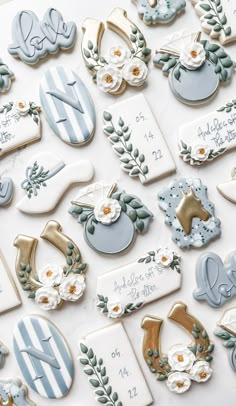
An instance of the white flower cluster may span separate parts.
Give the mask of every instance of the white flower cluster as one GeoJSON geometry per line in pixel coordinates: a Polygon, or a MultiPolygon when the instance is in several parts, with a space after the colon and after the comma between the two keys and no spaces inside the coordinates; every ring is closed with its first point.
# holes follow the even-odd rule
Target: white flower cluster
{"type": "Polygon", "coordinates": [[[120,217],[121,211],[121,207],[118,201],[114,199],[110,198],[106,198],[104,199],[99,201],[95,206],[94,211],[94,215],[97,221],[102,223],[103,224],[108,225],[114,222],[120,217]]]}
{"type": "Polygon", "coordinates": [[[77,301],[83,294],[86,286],[85,283],[85,279],[83,275],[76,275],[72,274],[68,276],[64,275],[62,267],[54,264],[49,264],[43,268],[38,271],[38,277],[43,286],[36,290],[35,299],[37,305],[38,303],[43,310],[51,310],[56,309],[62,300],[67,301],[77,301]]]}
{"type": "Polygon", "coordinates": [[[193,147],[191,153],[191,158],[192,158],[197,161],[203,162],[207,160],[209,156],[210,152],[210,148],[206,145],[197,145],[193,147]]]}
{"type": "Polygon", "coordinates": [[[30,103],[24,99],[17,99],[19,100],[15,101],[13,107],[17,114],[24,116],[24,115],[28,114],[28,113],[30,109],[30,103]]]}
{"type": "Polygon", "coordinates": [[[173,372],[170,373],[167,380],[167,385],[170,390],[176,393],[181,394],[185,392],[189,389],[191,385],[191,381],[194,381],[198,383],[204,383],[210,378],[212,374],[212,370],[208,362],[203,360],[197,360],[193,352],[189,350],[187,346],[181,345],[175,345],[169,350],[168,355],[168,362],[173,372]]]}
{"type": "Polygon", "coordinates": [[[148,73],[148,69],[146,64],[140,59],[136,57],[132,58],[131,53],[128,48],[120,45],[110,49],[108,56],[108,64],[98,70],[97,75],[97,85],[99,89],[105,92],[109,92],[114,93],[120,88],[123,80],[125,80],[129,85],[134,86],[141,86],[145,81],[147,77],[148,73]]]}

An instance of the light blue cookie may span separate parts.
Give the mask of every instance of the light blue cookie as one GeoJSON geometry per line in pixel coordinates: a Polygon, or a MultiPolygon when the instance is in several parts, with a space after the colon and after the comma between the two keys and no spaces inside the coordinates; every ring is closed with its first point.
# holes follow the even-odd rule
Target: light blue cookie
{"type": "Polygon", "coordinates": [[[13,182],[11,178],[7,177],[2,177],[4,178],[0,178],[0,207],[3,206],[5,206],[11,202],[13,195],[14,188],[13,187],[13,182]]]}
{"type": "Polygon", "coordinates": [[[153,6],[149,0],[132,0],[134,4],[136,4],[138,11],[139,16],[147,26],[148,25],[160,23],[167,23],[174,19],[186,6],[186,0],[152,0],[153,6]]]}
{"type": "Polygon", "coordinates": [[[223,345],[227,350],[228,348],[228,354],[230,365],[234,372],[236,373],[236,307],[232,307],[234,308],[226,309],[221,318],[217,324],[219,326],[214,332],[215,335],[223,340],[223,345]]]}
{"type": "Polygon", "coordinates": [[[224,305],[224,303],[236,295],[236,250],[228,256],[226,265],[224,264],[219,256],[214,253],[208,253],[201,255],[197,262],[196,273],[197,289],[193,293],[194,298],[199,301],[207,301],[210,306],[219,308],[224,305]]]}
{"type": "Polygon", "coordinates": [[[3,93],[4,93],[10,89],[12,81],[14,78],[15,77],[14,74],[9,68],[2,60],[0,57],[0,92],[3,93]]]}
{"type": "Polygon", "coordinates": [[[172,238],[180,248],[200,247],[207,244],[213,239],[219,236],[221,232],[220,226],[221,222],[214,214],[214,205],[208,200],[207,193],[207,187],[201,183],[201,180],[197,178],[186,178],[182,177],[174,180],[158,194],[159,205],[165,214],[165,223],[171,228],[172,234],[172,238]]]}
{"type": "Polygon", "coordinates": [[[70,49],[74,44],[77,28],[74,22],[65,23],[63,17],[59,11],[53,8],[49,8],[45,14],[42,21],[40,21],[34,12],[29,10],[25,10],[18,12],[13,21],[12,26],[12,34],[13,42],[9,45],[8,50],[11,55],[19,58],[27,64],[34,64],[38,62],[40,58],[44,58],[48,54],[55,54],[61,49],[70,49]]]}
{"type": "Polygon", "coordinates": [[[40,95],[41,105],[45,115],[53,131],[66,143],[75,146],[79,146],[91,140],[95,130],[95,125],[96,121],[94,105],[91,97],[87,89],[81,79],[70,69],[59,66],[58,67],[47,70],[40,84],[40,95]]]}
{"type": "Polygon", "coordinates": [[[47,319],[36,315],[30,315],[24,317],[18,322],[13,334],[14,350],[18,365],[24,378],[32,390],[44,397],[52,399],[60,398],[66,395],[70,388],[72,383],[74,372],[72,358],[68,347],[64,339],[58,329],[47,319]]]}

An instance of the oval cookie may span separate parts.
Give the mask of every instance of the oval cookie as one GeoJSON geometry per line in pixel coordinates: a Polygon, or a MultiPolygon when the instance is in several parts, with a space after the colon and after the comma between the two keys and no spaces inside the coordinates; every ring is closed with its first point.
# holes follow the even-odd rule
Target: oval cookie
{"type": "Polygon", "coordinates": [[[52,399],[64,397],[69,390],[71,386],[74,373],[73,365],[69,349],[64,339],[59,331],[50,321],[43,317],[35,315],[27,315],[18,322],[14,331],[14,350],[18,365],[25,380],[31,388],[41,396],[52,399]]]}
{"type": "Polygon", "coordinates": [[[79,146],[89,141],[92,137],[94,133],[96,120],[93,102],[89,93],[83,82],[81,80],[72,70],[60,66],[58,67],[47,70],[40,84],[40,99],[44,113],[53,131],[66,143],[75,146],[79,146]]]}

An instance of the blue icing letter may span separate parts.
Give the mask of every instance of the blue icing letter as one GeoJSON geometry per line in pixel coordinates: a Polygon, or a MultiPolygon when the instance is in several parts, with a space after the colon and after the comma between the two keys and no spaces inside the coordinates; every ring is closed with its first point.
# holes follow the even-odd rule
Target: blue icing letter
{"type": "Polygon", "coordinates": [[[76,35],[76,24],[72,22],[65,23],[60,12],[53,8],[49,8],[45,14],[43,20],[40,22],[34,12],[29,10],[25,10],[18,12],[13,21],[12,26],[12,31],[13,43],[8,48],[9,53],[14,56],[19,58],[26,63],[30,64],[34,64],[38,62],[40,58],[44,58],[48,54],[56,53],[60,49],[68,49],[72,47],[74,43],[76,35]]]}
{"type": "Polygon", "coordinates": [[[66,143],[74,146],[78,146],[87,142],[92,138],[95,130],[95,112],[93,102],[87,89],[79,77],[71,70],[59,66],[58,67],[47,70],[40,84],[40,97],[43,110],[50,125],[54,132],[66,143]]]}

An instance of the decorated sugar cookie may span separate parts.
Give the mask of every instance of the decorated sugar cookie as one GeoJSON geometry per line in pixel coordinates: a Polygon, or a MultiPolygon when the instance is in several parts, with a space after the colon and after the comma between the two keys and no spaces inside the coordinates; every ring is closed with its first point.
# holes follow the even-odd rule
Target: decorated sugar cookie
{"type": "Polygon", "coordinates": [[[81,189],[73,201],[69,211],[70,214],[77,219],[77,222],[84,225],[84,237],[89,246],[93,249],[100,252],[108,254],[113,254],[121,252],[130,246],[133,242],[137,233],[142,233],[148,230],[149,224],[152,219],[153,215],[142,202],[139,198],[124,191],[116,191],[117,185],[100,182],[81,189]]]}
{"type": "Polygon", "coordinates": [[[6,406],[36,406],[36,405],[33,401],[28,398],[28,390],[26,386],[22,384],[22,383],[20,379],[11,379],[3,380],[5,379],[0,379],[0,404],[6,406]]]}
{"type": "Polygon", "coordinates": [[[174,252],[168,249],[159,248],[153,251],[149,251],[135,261],[116,269],[98,276],[97,287],[97,308],[105,315],[109,318],[119,318],[132,313],[142,307],[142,306],[169,294],[180,288],[181,284],[181,280],[180,257],[174,252]]]}
{"type": "Polygon", "coordinates": [[[8,354],[9,352],[7,347],[0,341],[0,369],[2,369],[4,365],[5,359],[5,358],[8,354]]]}
{"type": "MultiPolygon", "coordinates": [[[[105,404],[115,406],[148,406],[153,403],[153,399],[135,355],[129,339],[121,322],[113,324],[87,335],[84,339],[79,341],[80,352],[81,356],[79,358],[81,364],[91,386],[92,391],[98,404],[105,404]]],[[[92,404],[92,400],[87,403],[92,404]]]]}
{"type": "Polygon", "coordinates": [[[132,0],[137,7],[139,16],[143,21],[146,25],[157,24],[161,24],[168,23],[176,17],[176,16],[183,11],[186,5],[186,0],[132,0]]]}
{"type": "Polygon", "coordinates": [[[228,200],[232,202],[232,203],[236,203],[236,167],[234,168],[233,169],[231,175],[232,179],[223,183],[217,185],[217,188],[219,192],[224,197],[228,200]]]}
{"type": "Polygon", "coordinates": [[[182,125],[179,130],[179,153],[185,162],[189,163],[192,165],[201,165],[206,162],[211,161],[228,151],[236,147],[236,139],[235,135],[236,129],[236,100],[233,100],[226,103],[215,111],[199,117],[199,118],[192,122],[182,125]]]}
{"type": "Polygon", "coordinates": [[[0,93],[4,93],[8,91],[10,89],[12,82],[13,79],[14,81],[15,76],[14,74],[9,68],[3,61],[0,57],[0,93]]]}
{"type": "Polygon", "coordinates": [[[89,18],[84,21],[83,26],[82,52],[87,68],[92,75],[93,81],[101,91],[115,95],[123,93],[128,85],[135,87],[139,87],[143,85],[147,78],[148,72],[148,62],[152,51],[146,47],[146,42],[144,36],[138,28],[132,21],[128,19],[126,11],[120,8],[115,8],[107,19],[106,24],[98,20],[89,18]],[[104,55],[101,55],[101,40],[105,29],[109,29],[115,32],[123,41],[116,41],[104,55]]]}
{"type": "Polygon", "coordinates": [[[103,115],[104,121],[104,131],[113,145],[113,149],[119,158],[121,168],[132,177],[138,177],[143,184],[150,182],[175,172],[175,164],[153,114],[143,94],[140,94],[113,105],[109,109],[104,111],[103,115]]]}
{"type": "Polygon", "coordinates": [[[209,41],[201,40],[201,33],[192,33],[184,30],[175,33],[163,41],[163,46],[157,51],[153,61],[156,66],[162,69],[163,73],[169,76],[169,84],[172,91],[176,98],[182,102],[191,105],[204,103],[214,96],[218,90],[221,83],[225,83],[229,82],[233,74],[235,66],[235,62],[231,58],[218,44],[210,43],[209,41]]]}
{"type": "Polygon", "coordinates": [[[223,345],[228,351],[230,365],[234,372],[236,372],[236,308],[234,307],[235,308],[228,309],[224,312],[222,317],[218,323],[217,323],[219,327],[215,330],[214,334],[223,340],[223,345]]]}
{"type": "Polygon", "coordinates": [[[234,0],[190,0],[195,7],[195,9],[200,18],[202,28],[205,32],[209,34],[212,39],[219,39],[220,43],[224,45],[236,40],[235,16],[236,10],[235,4],[234,0]]]}
{"type": "Polygon", "coordinates": [[[163,321],[162,319],[150,316],[145,316],[141,324],[144,330],[143,349],[143,356],[151,372],[156,375],[158,381],[165,381],[167,386],[170,391],[178,394],[182,394],[189,390],[193,383],[206,383],[211,377],[212,371],[210,363],[213,358],[211,355],[214,349],[214,345],[210,340],[208,335],[202,323],[187,311],[187,306],[181,302],[177,302],[172,308],[168,316],[168,318],[186,330],[193,337],[193,342],[188,346],[181,344],[177,344],[170,348],[167,354],[162,354],[161,347],[160,334],[163,321]]]}
{"type": "Polygon", "coordinates": [[[0,314],[14,309],[15,308],[21,305],[21,300],[19,294],[5,260],[1,251],[0,252],[0,314]]]}
{"type": "Polygon", "coordinates": [[[200,247],[207,244],[213,239],[220,236],[221,231],[219,219],[215,217],[214,208],[214,204],[208,200],[207,193],[207,187],[203,185],[200,179],[196,178],[180,178],[175,180],[174,180],[158,194],[159,206],[165,213],[165,223],[171,228],[172,234],[172,238],[180,248],[200,247]]]}
{"type": "Polygon", "coordinates": [[[42,152],[32,157],[25,170],[25,177],[21,183],[21,187],[24,193],[24,196],[16,206],[20,211],[31,214],[36,214],[49,212],[55,208],[63,195],[71,184],[89,181],[93,177],[94,169],[89,160],[82,160],[75,163],[67,164],[59,157],[50,152],[42,152]]]}
{"type": "Polygon", "coordinates": [[[6,206],[10,204],[13,197],[14,188],[12,179],[8,177],[4,177],[0,178],[0,207],[2,207],[6,206]]]}
{"type": "Polygon", "coordinates": [[[62,141],[73,146],[79,146],[91,140],[95,130],[95,111],[92,99],[87,89],[82,81],[77,74],[68,68],[60,66],[55,68],[51,68],[45,72],[40,85],[40,98],[42,107],[45,115],[52,129],[62,141]]]}
{"type": "Polygon", "coordinates": [[[17,13],[12,22],[12,38],[13,42],[8,46],[8,52],[13,56],[20,59],[27,64],[36,64],[40,59],[45,57],[49,54],[55,54],[61,49],[67,50],[74,45],[76,34],[76,24],[73,22],[65,22],[60,12],[53,8],[49,8],[45,14],[42,21],[40,21],[35,13],[30,10],[23,10],[17,13]]]}
{"type": "Polygon", "coordinates": [[[208,305],[216,308],[223,306],[225,302],[229,300],[236,295],[236,251],[232,251],[226,258],[224,263],[218,255],[212,252],[203,254],[199,257],[196,267],[196,275],[197,287],[193,293],[194,298],[199,301],[207,301],[208,305]]]}
{"type": "Polygon", "coordinates": [[[50,243],[62,253],[65,257],[64,263],[48,263],[36,269],[35,264],[35,256],[38,240],[32,237],[24,235],[18,235],[14,242],[15,246],[18,250],[16,261],[16,273],[23,290],[28,294],[28,298],[32,299],[44,310],[53,310],[58,308],[65,302],[77,302],[82,296],[86,287],[85,279],[85,275],[87,264],[83,263],[79,249],[75,243],[68,237],[62,233],[62,227],[55,221],[51,220],[46,225],[40,237],[50,243]]]}
{"type": "Polygon", "coordinates": [[[12,151],[14,151],[20,147],[24,146],[33,142],[41,139],[40,118],[40,114],[39,116],[40,109],[35,103],[22,98],[15,101],[6,103],[0,107],[0,158],[12,151]]]}
{"type": "Polygon", "coordinates": [[[14,350],[15,356],[20,370],[25,380],[32,390],[33,390],[43,397],[51,399],[56,399],[64,397],[68,392],[72,384],[74,373],[73,363],[70,351],[66,342],[61,333],[53,323],[42,316],[34,315],[28,315],[19,320],[14,330],[13,336],[14,350]]]}

